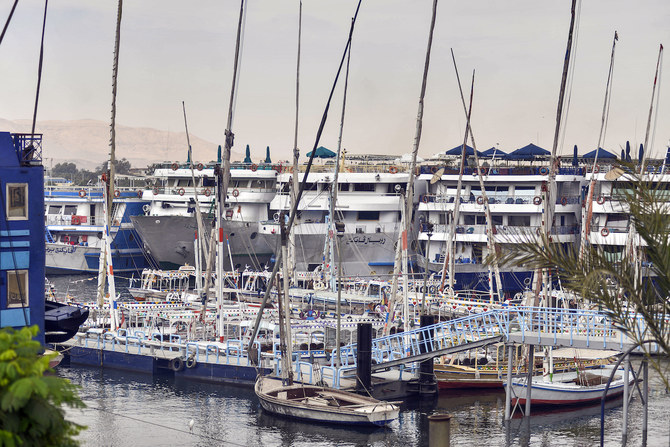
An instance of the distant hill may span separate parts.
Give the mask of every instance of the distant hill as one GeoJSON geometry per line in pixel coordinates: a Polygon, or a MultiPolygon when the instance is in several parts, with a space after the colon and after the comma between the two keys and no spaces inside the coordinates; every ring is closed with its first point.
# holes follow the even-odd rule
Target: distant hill
{"type": "MultiPolygon", "coordinates": [[[[38,121],[35,132],[43,134],[43,157],[47,167],[66,161],[76,163],[80,169],[92,170],[109,158],[109,123],[93,120],[76,120],[74,121],[38,121]]],[[[116,159],[126,158],[134,168],[142,168],[153,163],[167,160],[185,162],[187,155],[185,132],[170,132],[156,129],[124,126],[116,125],[116,159]]],[[[195,161],[202,162],[216,160],[218,144],[203,140],[191,134],[190,139],[195,161]]],[[[31,120],[7,120],[0,118],[0,130],[14,132],[30,132],[31,120]]],[[[245,156],[233,150],[231,160],[241,160],[245,156]]]]}

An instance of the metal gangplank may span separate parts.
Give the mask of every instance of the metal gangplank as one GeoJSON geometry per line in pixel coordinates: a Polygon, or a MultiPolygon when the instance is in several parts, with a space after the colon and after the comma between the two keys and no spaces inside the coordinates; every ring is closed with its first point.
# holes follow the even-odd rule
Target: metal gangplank
{"type": "MultiPolygon", "coordinates": [[[[410,330],[372,340],[373,371],[404,365],[448,354],[472,349],[498,342],[517,343],[550,347],[568,347],[594,349],[607,349],[623,351],[633,346],[634,342],[616,327],[609,316],[603,312],[590,310],[546,308],[534,307],[506,307],[410,330]]],[[[349,368],[355,366],[357,344],[341,347],[342,367],[349,368]]],[[[643,329],[644,321],[639,319],[640,328],[643,329]]]]}

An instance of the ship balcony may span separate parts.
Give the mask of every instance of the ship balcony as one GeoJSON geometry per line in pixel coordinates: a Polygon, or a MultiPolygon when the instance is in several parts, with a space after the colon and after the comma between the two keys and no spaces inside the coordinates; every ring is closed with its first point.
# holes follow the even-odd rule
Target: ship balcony
{"type": "MultiPolygon", "coordinates": [[[[496,243],[520,243],[539,236],[542,230],[540,226],[513,226],[497,225],[492,228],[496,243]]],[[[487,225],[457,225],[455,229],[455,241],[460,242],[476,242],[485,243],[487,240],[487,225]]],[[[558,226],[551,229],[552,237],[558,242],[572,242],[576,241],[580,231],[580,227],[576,224],[571,226],[558,226]]],[[[431,237],[431,241],[446,241],[450,235],[450,225],[434,225],[431,237]]],[[[421,224],[419,228],[418,240],[427,240],[428,237],[426,224],[421,224]]]]}
{"type": "MultiPolygon", "coordinates": [[[[629,232],[628,226],[613,227],[613,226],[595,226],[590,228],[589,240],[592,245],[606,245],[625,246],[629,232]]],[[[640,240],[640,244],[643,246],[647,245],[644,240],[640,240]]]]}
{"type": "MultiPolygon", "coordinates": [[[[545,177],[549,174],[546,166],[492,166],[490,167],[481,167],[483,177],[498,176],[513,176],[517,178],[520,176],[540,176],[545,177]]],[[[557,172],[557,176],[582,176],[584,172],[583,167],[565,166],[561,166],[557,172]]],[[[431,176],[439,170],[440,166],[423,165],[419,167],[419,175],[430,174],[431,176]]],[[[467,167],[464,170],[463,175],[477,179],[478,175],[477,168],[467,167]]],[[[455,168],[451,168],[447,167],[442,176],[450,176],[456,178],[460,176],[459,170],[455,168]]],[[[425,177],[429,179],[432,177],[425,177]]]]}
{"type": "MultiPolygon", "coordinates": [[[[398,231],[399,223],[378,222],[373,223],[345,222],[344,232],[347,237],[365,237],[378,233],[380,237],[385,237],[388,232],[394,234],[398,231]]],[[[328,223],[323,221],[317,221],[309,220],[295,220],[293,227],[294,234],[299,235],[316,235],[325,237],[328,233],[330,229],[328,223]]],[[[276,219],[262,222],[259,223],[259,233],[264,234],[279,234],[280,230],[278,221],[279,221],[278,215],[276,219]]]]}
{"type": "MultiPolygon", "coordinates": [[[[352,192],[338,192],[336,210],[349,211],[400,211],[402,208],[402,200],[400,195],[396,193],[352,192]]],[[[330,208],[330,199],[327,193],[316,194],[310,191],[303,194],[300,202],[299,211],[310,210],[317,210],[328,211],[330,208]]],[[[287,193],[277,193],[270,203],[270,208],[276,210],[286,210],[290,209],[290,195],[287,193]]]]}
{"type": "MultiPolygon", "coordinates": [[[[526,213],[531,212],[541,212],[543,207],[543,200],[541,196],[533,194],[516,194],[511,196],[488,196],[491,212],[498,212],[512,213],[521,212],[526,213]]],[[[418,211],[446,211],[453,210],[456,199],[456,195],[430,194],[421,194],[418,211]]],[[[461,211],[483,211],[484,200],[483,196],[471,194],[468,197],[460,196],[461,211]]],[[[576,195],[574,196],[559,196],[556,200],[556,210],[561,212],[563,207],[572,211],[572,208],[579,208],[581,203],[581,197],[576,195]]]]}

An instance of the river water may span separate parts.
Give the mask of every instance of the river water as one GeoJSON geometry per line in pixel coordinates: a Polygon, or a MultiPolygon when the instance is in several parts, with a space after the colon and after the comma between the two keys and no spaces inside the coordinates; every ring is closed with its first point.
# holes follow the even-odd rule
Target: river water
{"type": "MultiPolygon", "coordinates": [[[[399,419],[383,429],[354,429],[346,427],[312,424],[272,416],[263,411],[251,387],[212,384],[189,381],[168,376],[155,376],[96,368],[58,366],[57,374],[80,386],[80,396],[87,406],[84,410],[67,410],[68,418],[88,427],[79,437],[85,446],[204,446],[219,445],[242,446],[428,446],[428,414],[447,413],[451,415],[451,445],[462,446],[516,445],[525,446],[589,446],[598,444],[600,437],[600,405],[549,413],[533,408],[531,417],[514,419],[508,424],[503,424],[504,406],[504,392],[475,392],[463,390],[450,390],[428,400],[415,400],[404,403],[399,419]],[[189,430],[191,419],[194,426],[189,430]]],[[[657,375],[650,369],[650,395],[647,446],[669,445],[670,398],[657,375]]],[[[605,445],[621,445],[622,421],[622,408],[620,399],[608,402],[605,417],[605,445]]],[[[60,295],[66,292],[92,300],[95,282],[82,277],[51,277],[60,295]]],[[[628,421],[628,445],[642,446],[642,404],[638,395],[631,402],[628,421]]]]}

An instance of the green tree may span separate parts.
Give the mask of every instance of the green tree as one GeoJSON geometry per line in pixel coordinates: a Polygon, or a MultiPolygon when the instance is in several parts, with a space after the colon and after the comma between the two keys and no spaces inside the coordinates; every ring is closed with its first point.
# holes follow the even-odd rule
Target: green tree
{"type": "Polygon", "coordinates": [[[80,444],[73,438],[85,427],[65,419],[63,404],[73,408],[83,408],[84,404],[78,397],[76,387],[65,379],[50,375],[43,375],[49,368],[49,361],[53,356],[39,355],[43,350],[41,344],[32,338],[38,333],[38,326],[31,326],[16,331],[11,328],[0,330],[0,446],[75,446],[80,444]]]}
{"type": "Polygon", "coordinates": [[[668,361],[659,361],[670,356],[670,210],[670,191],[665,189],[665,184],[648,181],[636,173],[633,166],[625,165],[625,170],[618,168],[619,178],[615,183],[616,195],[611,199],[619,202],[630,215],[628,227],[631,244],[618,253],[603,245],[585,244],[581,254],[575,246],[553,243],[543,234],[541,244],[534,236],[527,235],[498,255],[498,263],[537,269],[548,269],[557,274],[564,288],[575,293],[584,300],[599,306],[612,318],[614,323],[636,343],[652,341],[657,344],[660,355],[650,352],[650,344],[641,344],[650,363],[659,372],[667,388],[669,384],[668,361]]]}
{"type": "Polygon", "coordinates": [[[52,169],[51,174],[54,177],[63,177],[69,179],[73,179],[77,174],[78,170],[76,164],[71,162],[62,162],[64,163],[59,163],[55,165],[52,169]]]}

